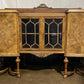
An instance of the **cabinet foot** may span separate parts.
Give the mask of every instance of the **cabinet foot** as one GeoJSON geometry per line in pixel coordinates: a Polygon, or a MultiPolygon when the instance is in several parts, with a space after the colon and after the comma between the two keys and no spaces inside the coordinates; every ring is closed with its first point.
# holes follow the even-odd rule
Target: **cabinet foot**
{"type": "Polygon", "coordinates": [[[16,60],[17,66],[17,70],[16,71],[12,71],[10,67],[9,69],[9,73],[12,75],[17,75],[18,78],[22,77],[20,75],[19,65],[20,61],[19,57],[18,56],[16,60]]]}
{"type": "Polygon", "coordinates": [[[20,78],[21,77],[20,72],[18,75],[17,73],[17,77],[20,78]]]}
{"type": "Polygon", "coordinates": [[[64,75],[64,78],[67,78],[67,75],[64,75]]]}

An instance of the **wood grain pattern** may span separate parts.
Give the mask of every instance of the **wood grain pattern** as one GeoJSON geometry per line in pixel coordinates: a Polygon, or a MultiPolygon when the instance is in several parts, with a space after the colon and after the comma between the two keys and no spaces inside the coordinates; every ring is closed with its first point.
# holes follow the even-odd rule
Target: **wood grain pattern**
{"type": "Polygon", "coordinates": [[[66,45],[67,43],[65,50],[66,48],[65,56],[74,56],[74,58],[77,54],[80,58],[81,56],[84,57],[84,13],[68,13],[67,18],[68,18],[67,23],[67,41],[66,45]]]}
{"type": "Polygon", "coordinates": [[[19,36],[18,32],[19,34],[18,28],[19,30],[18,25],[18,15],[15,13],[6,13],[0,12],[0,56],[19,56],[19,49],[18,45],[19,47],[18,40],[18,34],[19,36]]]}

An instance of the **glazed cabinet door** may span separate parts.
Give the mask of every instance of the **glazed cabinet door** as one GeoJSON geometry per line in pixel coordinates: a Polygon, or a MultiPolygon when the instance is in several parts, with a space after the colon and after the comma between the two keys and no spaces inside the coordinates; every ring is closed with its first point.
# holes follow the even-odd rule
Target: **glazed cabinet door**
{"type": "Polygon", "coordinates": [[[34,18],[30,17],[22,17],[20,18],[20,22],[21,26],[20,29],[21,33],[20,31],[21,39],[20,37],[21,41],[21,48],[22,50],[26,50],[39,49],[39,18],[35,18],[34,16],[34,18]]]}
{"type": "Polygon", "coordinates": [[[47,17],[44,19],[45,21],[44,25],[45,24],[44,30],[45,38],[45,44],[44,48],[47,49],[62,49],[62,41],[63,27],[63,18],[57,17],[47,17]]]}
{"type": "Polygon", "coordinates": [[[66,31],[67,29],[66,33],[67,32],[65,44],[66,45],[65,50],[65,56],[71,56],[78,57],[76,56],[80,57],[83,56],[84,58],[84,13],[68,13],[67,16],[67,27],[66,31]]]}
{"type": "Polygon", "coordinates": [[[10,10],[0,10],[0,56],[19,56],[19,32],[18,17],[18,13],[17,12],[13,10],[14,11],[10,10]]]}

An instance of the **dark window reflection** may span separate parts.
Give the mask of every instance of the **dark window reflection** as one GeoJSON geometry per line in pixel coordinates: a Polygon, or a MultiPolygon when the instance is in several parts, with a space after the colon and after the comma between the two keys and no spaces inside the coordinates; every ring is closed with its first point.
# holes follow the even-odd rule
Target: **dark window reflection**
{"type": "Polygon", "coordinates": [[[44,20],[48,23],[51,23],[53,19],[46,19],[44,20]]]}
{"type": "Polygon", "coordinates": [[[22,33],[25,33],[25,24],[22,23],[22,33]]]}
{"type": "Polygon", "coordinates": [[[39,48],[39,46],[35,44],[35,45],[32,46],[32,48],[39,48]]]}
{"type": "Polygon", "coordinates": [[[59,33],[62,33],[62,24],[59,24],[59,33]]]}
{"type": "Polygon", "coordinates": [[[40,20],[38,19],[32,19],[30,20],[34,23],[36,23],[40,20]]]}
{"type": "Polygon", "coordinates": [[[52,34],[50,34],[50,39],[49,39],[51,44],[54,45],[57,43],[57,36],[52,34]]]}
{"type": "Polygon", "coordinates": [[[50,25],[50,33],[57,33],[57,24],[53,23],[51,24],[50,25]]]}
{"type": "Polygon", "coordinates": [[[62,22],[63,19],[55,19],[55,22],[58,23],[62,22]]]}
{"type": "Polygon", "coordinates": [[[44,48],[51,48],[53,47],[49,44],[44,48]]]}
{"type": "Polygon", "coordinates": [[[22,19],[23,22],[26,23],[30,20],[28,19],[22,19]]]}
{"type": "Polygon", "coordinates": [[[48,42],[48,35],[49,34],[45,35],[45,44],[49,43],[48,42]]]}
{"type": "Polygon", "coordinates": [[[26,44],[22,47],[25,48],[30,48],[30,46],[26,44]]]}
{"type": "Polygon", "coordinates": [[[39,46],[39,35],[36,35],[36,42],[39,46]]]}
{"type": "Polygon", "coordinates": [[[29,23],[28,25],[27,23],[27,33],[34,33],[34,24],[33,23],[29,23]]]}
{"type": "Polygon", "coordinates": [[[27,35],[27,43],[30,45],[34,44],[34,35],[32,33],[31,35],[27,35]]]}
{"type": "Polygon", "coordinates": [[[36,33],[39,33],[39,24],[40,23],[36,24],[36,33]]]}
{"type": "Polygon", "coordinates": [[[62,34],[59,34],[59,43],[62,44],[62,34]]]}
{"type": "Polygon", "coordinates": [[[48,33],[48,26],[45,22],[45,33],[48,33]]]}
{"type": "Polygon", "coordinates": [[[25,34],[22,34],[22,44],[25,44],[25,34]]]}
{"type": "Polygon", "coordinates": [[[56,45],[55,48],[63,48],[59,45],[56,45]]]}

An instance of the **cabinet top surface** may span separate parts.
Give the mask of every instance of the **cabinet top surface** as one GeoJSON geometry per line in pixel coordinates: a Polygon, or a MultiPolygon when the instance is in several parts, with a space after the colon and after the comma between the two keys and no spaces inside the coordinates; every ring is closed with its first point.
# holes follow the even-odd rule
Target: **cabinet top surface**
{"type": "Polygon", "coordinates": [[[5,9],[4,11],[4,9],[0,9],[0,13],[6,12],[10,13],[14,12],[17,13],[19,11],[15,10],[9,10],[5,9]]]}
{"type": "Polygon", "coordinates": [[[84,9],[70,9],[66,12],[69,13],[77,13],[84,12],[84,9]]]}

